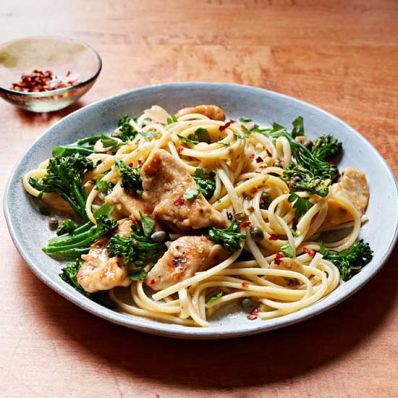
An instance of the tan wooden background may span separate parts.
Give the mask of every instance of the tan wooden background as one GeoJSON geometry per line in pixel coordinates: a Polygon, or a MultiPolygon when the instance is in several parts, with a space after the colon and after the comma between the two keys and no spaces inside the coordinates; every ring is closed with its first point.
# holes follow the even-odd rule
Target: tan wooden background
{"type": "MultiPolygon", "coordinates": [[[[13,165],[38,135],[60,118],[87,103],[136,87],[159,82],[192,80],[238,82],[276,90],[313,103],[340,117],[363,133],[386,158],[394,172],[398,176],[398,2],[393,0],[365,1],[272,0],[264,1],[215,1],[41,0],[0,0],[0,41],[33,34],[59,34],[89,41],[101,53],[104,63],[103,72],[91,92],[72,109],[49,115],[34,115],[15,109],[4,102],[0,102],[0,179],[1,193],[13,165]]],[[[398,346],[397,249],[381,272],[364,288],[343,304],[316,318],[288,328],[259,336],[227,341],[199,342],[179,341],[145,335],[113,325],[87,314],[54,293],[33,276],[13,246],[1,215],[0,238],[1,262],[0,271],[0,397],[301,397],[398,397],[398,346]]]]}

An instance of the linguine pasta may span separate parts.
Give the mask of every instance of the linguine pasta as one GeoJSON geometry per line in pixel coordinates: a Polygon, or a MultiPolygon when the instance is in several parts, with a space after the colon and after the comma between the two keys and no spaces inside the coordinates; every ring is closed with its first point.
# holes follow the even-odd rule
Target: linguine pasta
{"type": "MultiPolygon", "coordinates": [[[[119,129],[115,130],[114,139],[117,147],[110,150],[101,139],[95,142],[92,153],[86,156],[95,164],[85,181],[86,198],[85,211],[90,222],[97,225],[95,213],[106,200],[106,195],[98,190],[94,182],[99,179],[114,186],[121,185],[121,175],[115,163],[118,159],[133,167],[140,167],[158,150],[163,149],[184,165],[187,172],[192,176],[198,168],[214,172],[215,188],[207,202],[230,222],[236,219],[243,235],[239,250],[230,252],[220,261],[207,269],[200,269],[165,288],[152,290],[145,279],[130,281],[122,286],[108,289],[111,298],[123,312],[167,322],[190,326],[208,326],[213,314],[221,308],[233,303],[243,303],[250,319],[270,319],[298,311],[320,300],[337,288],[341,280],[341,270],[325,254],[328,248],[340,253],[350,249],[356,242],[365,217],[350,197],[330,188],[324,197],[304,190],[292,190],[284,172],[294,160],[291,143],[285,134],[276,137],[246,118],[239,121],[211,120],[206,114],[190,112],[174,117],[156,105],[135,119],[128,120],[136,136],[122,142],[119,129]],[[342,230],[348,231],[338,239],[322,243],[324,232],[342,230]],[[345,215],[340,221],[335,219],[330,222],[332,208],[345,215]],[[206,140],[200,141],[198,130],[207,132],[206,140]],[[306,207],[298,213],[295,204],[300,202],[306,207]],[[128,290],[131,296],[128,300],[123,290],[128,290]]],[[[59,210],[69,210],[66,202],[58,204],[55,193],[44,193],[32,183],[32,177],[39,181],[45,176],[49,162],[45,161],[36,169],[29,172],[23,179],[24,188],[31,196],[40,197],[59,210]]],[[[187,231],[166,231],[169,235],[166,246],[175,238],[184,235],[208,235],[208,230],[193,230],[187,231]]],[[[144,264],[147,273],[154,264],[144,264]]]]}

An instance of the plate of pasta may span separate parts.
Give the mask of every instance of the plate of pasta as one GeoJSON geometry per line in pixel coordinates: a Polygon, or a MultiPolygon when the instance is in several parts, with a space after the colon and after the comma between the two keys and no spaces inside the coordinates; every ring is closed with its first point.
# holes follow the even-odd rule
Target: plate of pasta
{"type": "Polygon", "coordinates": [[[58,293],[93,314],[122,325],[150,333],[182,338],[223,338],[246,335],[274,329],[309,318],[340,302],[366,283],[381,267],[395,244],[398,223],[397,192],[394,177],[382,157],[360,134],[339,119],[311,105],[284,95],[256,88],[231,84],[187,83],[169,83],[135,90],[95,103],[73,113],[53,126],[35,142],[18,164],[10,179],[5,197],[5,214],[11,235],[19,251],[35,274],[58,293]]]}

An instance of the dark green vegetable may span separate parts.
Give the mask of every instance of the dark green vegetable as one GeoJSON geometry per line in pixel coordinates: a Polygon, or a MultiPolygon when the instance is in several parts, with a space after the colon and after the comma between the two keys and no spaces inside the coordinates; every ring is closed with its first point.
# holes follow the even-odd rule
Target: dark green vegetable
{"type": "Polygon", "coordinates": [[[143,192],[142,182],[142,178],[140,172],[140,167],[130,167],[126,165],[123,161],[118,159],[115,164],[119,171],[121,178],[121,185],[127,193],[133,194],[137,196],[142,196],[143,192]]]}
{"type": "Polygon", "coordinates": [[[116,256],[121,257],[126,265],[132,264],[136,267],[140,267],[156,263],[159,258],[163,255],[167,248],[163,243],[153,241],[150,237],[146,236],[143,230],[142,225],[138,224],[134,224],[132,227],[131,235],[127,237],[119,235],[114,235],[109,241],[107,245],[108,252],[111,257],[116,256]]]}
{"type": "Polygon", "coordinates": [[[179,135],[178,136],[181,141],[189,146],[193,146],[201,142],[211,143],[211,141],[209,133],[208,133],[207,129],[203,128],[199,128],[192,134],[191,134],[187,137],[186,137],[179,135]]]}
{"type": "Polygon", "coordinates": [[[143,281],[145,278],[147,274],[147,272],[142,267],[138,267],[131,270],[129,270],[129,276],[130,280],[137,281],[143,281]]]}
{"type": "Polygon", "coordinates": [[[299,218],[305,214],[313,205],[309,200],[305,198],[301,198],[300,196],[295,193],[291,193],[288,198],[288,202],[293,202],[293,205],[292,205],[295,210],[295,214],[297,218],[299,218]]]}
{"type": "Polygon", "coordinates": [[[209,230],[209,236],[212,241],[221,245],[231,252],[234,252],[241,249],[241,242],[246,236],[245,234],[240,232],[238,223],[236,221],[232,221],[228,229],[220,229],[212,227],[209,230]]]}
{"type": "Polygon", "coordinates": [[[57,230],[57,234],[58,236],[66,234],[71,233],[77,228],[77,224],[76,224],[70,219],[66,219],[62,221],[57,230]]]}
{"type": "Polygon", "coordinates": [[[93,164],[91,160],[78,153],[66,156],[50,158],[48,167],[45,176],[39,180],[32,176],[29,181],[34,188],[42,192],[52,192],[57,194],[67,201],[78,217],[83,220],[87,220],[87,216],[85,210],[87,196],[83,184],[83,178],[86,172],[93,168],[93,164]]]}
{"type": "Polygon", "coordinates": [[[114,135],[121,139],[124,142],[133,140],[137,134],[137,132],[129,122],[133,119],[129,116],[127,115],[123,117],[118,121],[118,130],[114,135]]]}
{"type": "Polygon", "coordinates": [[[109,194],[112,190],[114,186],[114,184],[101,179],[97,179],[95,182],[95,186],[96,190],[100,192],[105,194],[109,194]]]}
{"type": "Polygon", "coordinates": [[[99,138],[101,141],[103,145],[104,149],[108,150],[106,151],[111,151],[113,152],[117,150],[122,144],[121,142],[109,136],[107,136],[103,134],[101,134],[99,138]]]}
{"type": "Polygon", "coordinates": [[[276,123],[272,124],[272,128],[260,131],[264,134],[274,139],[276,139],[282,136],[289,140],[292,152],[293,160],[290,164],[284,171],[282,177],[293,191],[304,191],[324,197],[328,194],[330,185],[339,175],[337,167],[325,161],[324,156],[327,154],[334,153],[338,144],[331,139],[323,140],[318,146],[319,149],[313,152],[303,145],[295,141],[295,137],[299,136],[304,134],[303,118],[299,117],[293,121],[293,130],[289,133],[286,128],[276,123]]]}
{"type": "Polygon", "coordinates": [[[313,144],[312,151],[314,157],[323,160],[329,160],[334,158],[340,154],[342,150],[342,143],[335,138],[330,135],[323,135],[316,140],[313,144]]]}
{"type": "Polygon", "coordinates": [[[59,275],[65,282],[69,284],[78,291],[83,294],[87,294],[86,293],[77,280],[77,275],[79,270],[83,263],[83,261],[79,259],[78,259],[73,262],[68,264],[64,267],[59,275]]]}
{"type": "Polygon", "coordinates": [[[167,119],[167,124],[171,124],[177,122],[178,122],[178,120],[176,116],[171,116],[171,117],[167,119]]]}
{"type": "Polygon", "coordinates": [[[70,233],[64,234],[54,238],[50,239],[47,246],[42,250],[47,254],[62,259],[75,259],[88,252],[91,244],[100,239],[118,226],[116,220],[109,218],[113,208],[107,204],[104,204],[94,215],[98,224],[94,224],[90,221],[77,228],[70,233]]]}
{"type": "Polygon", "coordinates": [[[210,199],[213,195],[215,190],[216,185],[215,178],[216,174],[214,171],[210,170],[205,170],[201,168],[197,168],[194,173],[193,178],[198,186],[200,191],[206,199],[210,199]]]}
{"type": "Polygon", "coordinates": [[[223,291],[219,291],[218,293],[211,296],[207,299],[206,304],[211,304],[217,302],[223,295],[223,291]]]}
{"type": "Polygon", "coordinates": [[[353,244],[351,248],[340,252],[333,250],[326,249],[323,245],[321,245],[320,252],[325,259],[333,263],[339,270],[344,281],[348,281],[350,279],[372,260],[373,256],[373,252],[368,244],[361,239],[353,244]]]}
{"type": "Polygon", "coordinates": [[[285,244],[281,246],[280,250],[285,257],[289,257],[292,258],[293,256],[293,249],[289,243],[285,243],[285,244]]]}
{"type": "Polygon", "coordinates": [[[94,145],[97,141],[101,139],[101,135],[97,135],[93,136],[89,136],[79,140],[73,143],[68,145],[58,146],[53,148],[52,155],[55,157],[62,157],[70,155],[76,153],[78,153],[82,155],[87,156],[94,152],[94,145]]]}
{"type": "Polygon", "coordinates": [[[292,122],[293,128],[291,132],[292,137],[295,138],[299,136],[304,136],[304,122],[302,117],[300,116],[299,116],[292,122]]]}
{"type": "Polygon", "coordinates": [[[145,236],[147,236],[147,237],[151,235],[153,230],[155,226],[155,221],[151,218],[145,215],[140,211],[141,226],[145,236]]]}

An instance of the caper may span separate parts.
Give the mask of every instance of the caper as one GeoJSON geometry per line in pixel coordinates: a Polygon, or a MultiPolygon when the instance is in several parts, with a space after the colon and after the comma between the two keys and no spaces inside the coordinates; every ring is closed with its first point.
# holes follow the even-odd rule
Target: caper
{"type": "Polygon", "coordinates": [[[246,217],[246,215],[242,212],[237,213],[235,215],[235,219],[239,221],[241,221],[245,219],[246,217]]]}
{"type": "Polygon", "coordinates": [[[248,298],[244,298],[241,302],[241,306],[242,308],[245,312],[249,312],[251,311],[253,307],[253,303],[252,299],[248,298]]]}
{"type": "Polygon", "coordinates": [[[157,231],[151,234],[151,239],[156,242],[164,242],[168,237],[167,233],[164,231],[157,231]]]}
{"type": "Polygon", "coordinates": [[[262,241],[264,238],[264,234],[262,230],[258,227],[251,227],[250,229],[250,233],[254,240],[258,241],[262,241]]]}
{"type": "Polygon", "coordinates": [[[260,199],[260,208],[265,210],[268,209],[270,202],[271,204],[271,199],[269,195],[265,192],[262,192],[260,199]]]}
{"type": "Polygon", "coordinates": [[[55,217],[50,217],[48,221],[48,223],[49,229],[54,231],[55,230],[58,228],[59,222],[57,218],[55,217]]]}

